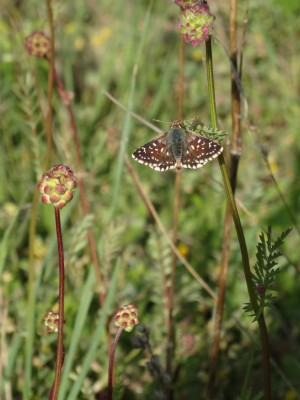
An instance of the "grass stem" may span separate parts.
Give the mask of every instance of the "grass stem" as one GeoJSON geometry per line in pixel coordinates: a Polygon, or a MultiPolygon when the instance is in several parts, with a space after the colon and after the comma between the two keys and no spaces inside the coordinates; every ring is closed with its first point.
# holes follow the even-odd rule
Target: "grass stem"
{"type": "MultiPolygon", "coordinates": [[[[223,152],[218,158],[228,203],[230,207],[237,234],[240,247],[244,272],[246,282],[251,304],[256,315],[258,315],[258,311],[259,307],[257,303],[252,280],[247,247],[243,230],[238,211],[236,205],[228,173],[223,154],[223,152]]],[[[271,400],[271,386],[270,363],[270,354],[268,334],[263,313],[261,313],[258,319],[262,348],[263,364],[263,377],[265,400],[271,400]]],[[[211,37],[206,43],[206,55],[207,73],[209,97],[212,124],[213,128],[217,128],[217,118],[214,83],[213,70],[213,61],[212,56],[211,37]]]]}

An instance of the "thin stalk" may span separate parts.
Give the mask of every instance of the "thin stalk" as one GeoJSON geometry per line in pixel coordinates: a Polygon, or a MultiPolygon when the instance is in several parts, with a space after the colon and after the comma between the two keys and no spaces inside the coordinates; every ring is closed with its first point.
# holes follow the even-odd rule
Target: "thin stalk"
{"type": "Polygon", "coordinates": [[[119,327],[117,331],[116,335],[112,344],[109,360],[108,377],[108,400],[113,400],[113,377],[114,367],[115,353],[118,342],[123,331],[123,327],[119,327]]]}
{"type": "MultiPolygon", "coordinates": [[[[257,303],[252,280],[248,254],[245,238],[239,215],[233,194],[223,153],[218,158],[228,203],[230,207],[237,234],[240,247],[245,278],[250,299],[255,314],[258,315],[258,310],[259,308],[257,303]]],[[[270,363],[270,354],[268,334],[263,313],[262,312],[258,318],[258,322],[261,340],[263,357],[263,377],[265,400],[271,400],[271,386],[270,363]]],[[[207,73],[209,97],[212,126],[217,129],[217,116],[215,98],[212,52],[211,43],[211,38],[206,43],[206,57],[207,73]]]]}
{"type": "Polygon", "coordinates": [[[185,267],[188,271],[195,279],[198,283],[211,297],[215,299],[216,295],[209,285],[203,280],[195,270],[182,255],[174,244],[161,221],[149,197],[144,190],[140,181],[137,174],[129,161],[127,157],[125,159],[126,165],[131,176],[144,203],[149,211],[151,216],[155,221],[160,231],[165,238],[172,251],[173,251],[177,258],[185,267]]]}
{"type": "MultiPolygon", "coordinates": [[[[173,356],[175,351],[175,337],[173,315],[175,285],[176,266],[177,258],[174,252],[172,254],[170,283],[167,287],[167,339],[166,362],[166,372],[172,377],[172,362],[174,358],[173,356]]],[[[179,52],[179,65],[178,88],[178,119],[183,121],[183,108],[184,86],[184,41],[182,35],[180,35],[179,52]]],[[[176,245],[178,236],[178,223],[180,204],[180,194],[181,174],[179,173],[175,175],[175,183],[173,209],[173,229],[172,236],[174,245],[176,245]]],[[[171,386],[168,390],[168,399],[171,400],[173,397],[173,391],[171,386]]]]}
{"type": "MultiPolygon", "coordinates": [[[[34,245],[36,228],[37,210],[39,195],[38,190],[36,189],[33,196],[30,221],[29,226],[29,260],[28,283],[27,317],[26,330],[25,364],[25,376],[23,394],[24,400],[29,400],[31,397],[32,369],[33,349],[33,344],[35,335],[34,328],[35,302],[35,286],[34,245]]],[[[53,17],[51,7],[51,0],[46,0],[46,2],[50,32],[50,45],[51,49],[50,66],[48,74],[48,110],[45,122],[46,137],[46,150],[45,161],[43,166],[43,170],[46,170],[51,158],[52,152],[52,107],[53,91],[54,69],[54,28],[53,17]]]]}
{"type": "MultiPolygon", "coordinates": [[[[63,97],[63,93],[65,93],[65,88],[63,82],[61,78],[54,68],[54,74],[57,87],[62,99],[62,101],[66,107],[70,123],[70,126],[72,131],[76,154],[77,164],[77,171],[83,171],[83,167],[81,151],[80,142],[76,122],[74,115],[73,110],[71,106],[70,101],[64,101],[63,97]]],[[[92,262],[94,266],[97,285],[98,288],[102,288],[99,294],[99,300],[101,305],[103,305],[105,300],[105,288],[102,282],[102,278],[100,265],[96,247],[96,243],[94,235],[92,228],[88,228],[87,231],[88,240],[91,254],[92,262]]],[[[78,182],[80,197],[80,201],[83,214],[85,216],[89,214],[89,207],[88,202],[86,198],[86,192],[84,180],[79,172],[77,180],[78,182]]]]}
{"type": "Polygon", "coordinates": [[[64,294],[65,278],[64,259],[64,255],[62,234],[60,216],[60,209],[55,207],[54,209],[55,213],[56,230],[57,238],[58,251],[59,263],[59,310],[58,333],[57,346],[56,363],[54,383],[50,392],[49,399],[52,400],[56,400],[58,397],[59,387],[62,373],[62,369],[64,360],[64,294]]]}
{"type": "MultiPolygon", "coordinates": [[[[220,274],[218,280],[218,294],[216,306],[214,325],[214,335],[210,353],[210,357],[209,376],[207,388],[207,398],[211,400],[213,392],[217,368],[220,344],[225,296],[231,240],[232,228],[232,219],[230,205],[227,202],[223,230],[223,237],[220,274]]],[[[235,193],[240,155],[241,128],[240,123],[240,93],[233,70],[238,71],[237,58],[238,51],[237,46],[237,26],[236,22],[237,16],[237,0],[231,0],[230,13],[230,38],[231,56],[230,58],[232,70],[231,77],[231,100],[232,122],[232,136],[230,148],[230,181],[233,194],[235,193]]],[[[239,80],[240,80],[241,70],[239,70],[239,80]]]]}
{"type": "Polygon", "coordinates": [[[29,227],[29,259],[28,282],[27,316],[26,331],[25,361],[25,378],[24,383],[23,396],[24,400],[29,400],[31,397],[32,367],[33,349],[33,343],[35,334],[34,327],[35,301],[35,270],[34,249],[35,233],[36,229],[37,213],[37,209],[39,194],[37,190],[35,190],[32,202],[32,206],[29,227]]]}
{"type": "Polygon", "coordinates": [[[291,222],[296,230],[298,235],[300,235],[300,228],[296,217],[292,209],[288,203],[276,179],[273,173],[267,154],[266,153],[262,151],[263,158],[265,162],[269,172],[269,174],[274,184],[280,198],[286,210],[289,215],[291,222]]]}
{"type": "Polygon", "coordinates": [[[52,142],[52,122],[53,116],[52,105],[53,93],[54,73],[55,55],[54,28],[54,24],[52,11],[51,6],[51,0],[46,0],[47,11],[49,27],[50,31],[50,53],[49,60],[50,66],[48,76],[48,110],[46,118],[46,123],[47,145],[45,160],[45,162],[43,170],[46,170],[51,158],[53,149],[52,142]]]}

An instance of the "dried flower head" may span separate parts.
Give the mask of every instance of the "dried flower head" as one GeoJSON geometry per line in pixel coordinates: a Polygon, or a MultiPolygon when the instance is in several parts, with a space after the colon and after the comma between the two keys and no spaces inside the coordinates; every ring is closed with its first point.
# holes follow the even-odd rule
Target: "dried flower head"
{"type": "Polygon", "coordinates": [[[34,32],[26,38],[25,43],[25,47],[30,55],[32,55],[38,57],[44,57],[49,56],[51,49],[51,43],[49,38],[42,32],[34,32]]]}
{"type": "Polygon", "coordinates": [[[215,17],[212,13],[211,15],[209,8],[207,4],[196,1],[185,1],[175,0],[176,4],[180,5],[182,12],[178,26],[179,30],[183,35],[184,39],[188,42],[194,47],[201,44],[209,39],[209,37],[212,33],[213,29],[213,24],[215,17]]]}
{"type": "Polygon", "coordinates": [[[54,207],[62,209],[73,197],[72,191],[76,188],[76,181],[75,176],[73,172],[69,167],[60,165],[55,165],[51,170],[47,172],[42,175],[42,179],[38,186],[39,191],[42,195],[42,202],[46,204],[52,204],[54,207]]]}
{"type": "Polygon", "coordinates": [[[134,304],[129,304],[119,308],[119,309],[114,318],[114,323],[116,327],[120,327],[124,329],[124,330],[128,332],[132,331],[133,327],[139,323],[138,316],[138,307],[133,305],[134,304]]]}
{"type": "Polygon", "coordinates": [[[53,311],[49,311],[49,312],[45,314],[44,320],[44,324],[46,327],[48,332],[58,332],[59,317],[59,313],[57,313],[53,311]]]}

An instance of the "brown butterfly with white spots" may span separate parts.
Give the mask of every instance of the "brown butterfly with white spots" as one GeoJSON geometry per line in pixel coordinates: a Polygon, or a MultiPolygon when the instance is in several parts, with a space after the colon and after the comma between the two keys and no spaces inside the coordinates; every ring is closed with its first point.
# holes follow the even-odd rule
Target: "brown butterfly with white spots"
{"type": "Polygon", "coordinates": [[[132,157],[139,162],[157,171],[164,171],[173,169],[177,172],[184,168],[196,169],[204,166],[207,162],[212,160],[218,156],[223,151],[223,147],[218,143],[197,134],[193,131],[189,129],[185,129],[179,121],[174,121],[171,125],[170,130],[157,138],[148,142],[133,152],[132,157]]]}

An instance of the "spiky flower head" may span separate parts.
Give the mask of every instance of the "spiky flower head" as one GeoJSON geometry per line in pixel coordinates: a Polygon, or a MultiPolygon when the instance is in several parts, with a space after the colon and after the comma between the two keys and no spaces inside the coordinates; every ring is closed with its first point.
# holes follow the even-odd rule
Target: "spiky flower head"
{"type": "Polygon", "coordinates": [[[208,5],[199,1],[185,1],[175,0],[175,3],[181,7],[182,11],[179,23],[178,24],[179,31],[183,34],[184,39],[194,47],[201,44],[209,39],[209,37],[212,33],[213,29],[213,24],[215,17],[210,11],[208,5]]]}
{"type": "Polygon", "coordinates": [[[114,323],[116,327],[120,327],[124,329],[124,330],[128,332],[132,331],[133,327],[138,324],[139,324],[138,315],[138,307],[133,305],[134,304],[127,304],[129,305],[125,305],[119,309],[114,318],[114,323]]]}
{"type": "Polygon", "coordinates": [[[45,314],[44,320],[44,324],[47,329],[48,332],[58,332],[59,316],[59,314],[53,311],[49,311],[49,312],[45,314]]]}
{"type": "Polygon", "coordinates": [[[69,167],[60,165],[55,165],[51,170],[43,174],[40,182],[38,186],[39,191],[42,195],[42,202],[46,204],[52,204],[54,207],[62,209],[73,197],[72,191],[76,188],[76,181],[75,176],[73,172],[69,167]]]}
{"type": "Polygon", "coordinates": [[[51,49],[51,43],[49,38],[42,32],[34,32],[26,38],[25,43],[25,47],[30,55],[36,56],[41,58],[49,56],[51,49]]]}

